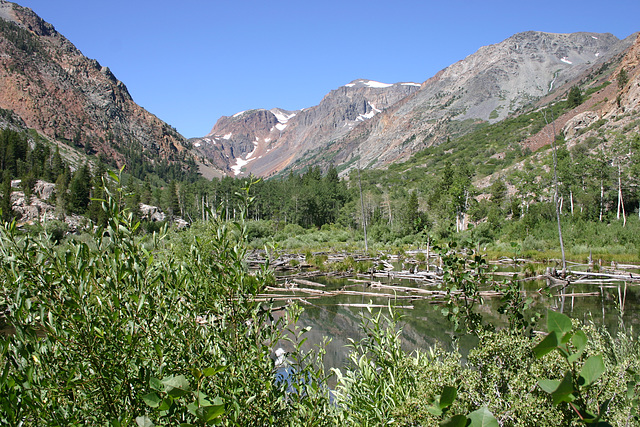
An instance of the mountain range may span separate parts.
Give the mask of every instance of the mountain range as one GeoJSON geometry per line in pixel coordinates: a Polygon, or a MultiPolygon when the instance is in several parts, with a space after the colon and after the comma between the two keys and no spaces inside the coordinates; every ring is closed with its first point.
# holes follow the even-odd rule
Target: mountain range
{"type": "MultiPolygon", "coordinates": [[[[280,109],[252,109],[220,118],[206,136],[187,140],[171,126],[136,104],[122,82],[97,61],[87,58],[64,37],[30,10],[4,0],[0,0],[0,126],[20,126],[34,130],[53,141],[63,142],[90,155],[99,155],[118,166],[126,164],[142,173],[151,165],[173,165],[185,170],[193,170],[196,164],[204,177],[253,175],[267,177],[317,166],[326,169],[332,164],[344,175],[353,167],[380,168],[407,160],[421,150],[461,136],[482,124],[494,123],[564,98],[571,87],[578,86],[585,92],[594,89],[587,101],[553,123],[554,132],[576,135],[575,129],[586,126],[609,115],[638,109],[638,45],[637,33],[621,40],[611,34],[587,33],[555,34],[532,31],[516,34],[500,43],[484,47],[422,82],[382,83],[366,79],[356,79],[328,93],[318,105],[295,111],[280,109]],[[630,81],[620,94],[614,85],[605,86],[624,67],[630,81]]],[[[520,143],[533,151],[546,144],[548,131],[526,136],[520,143]]]]}
{"type": "Polygon", "coordinates": [[[635,43],[636,35],[620,40],[611,34],[582,33],[568,34],[552,34],[531,31],[517,34],[498,44],[484,47],[468,57],[446,68],[422,83],[385,84],[368,80],[356,80],[331,92],[317,105],[301,111],[285,112],[278,110],[252,110],[221,118],[206,137],[193,139],[195,149],[204,156],[214,159],[219,167],[231,174],[269,176],[288,169],[300,169],[317,164],[333,164],[347,172],[358,163],[363,167],[380,167],[406,160],[417,151],[460,135],[460,129],[473,129],[472,123],[496,122],[519,113],[550,94],[562,96],[585,75],[592,74],[616,60],[635,43]]]}

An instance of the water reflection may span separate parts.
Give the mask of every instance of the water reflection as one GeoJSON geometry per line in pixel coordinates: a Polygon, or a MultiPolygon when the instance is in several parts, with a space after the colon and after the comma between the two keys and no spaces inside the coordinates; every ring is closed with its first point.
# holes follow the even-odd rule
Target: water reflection
{"type": "MultiPolygon", "coordinates": [[[[347,357],[349,340],[361,340],[360,315],[367,312],[365,305],[390,306],[402,314],[402,336],[403,348],[407,351],[422,349],[438,344],[447,350],[459,350],[463,356],[477,343],[471,336],[462,336],[457,342],[453,340],[454,332],[452,325],[440,312],[441,305],[428,299],[419,298],[403,292],[393,292],[388,289],[375,289],[364,283],[354,282],[352,278],[337,278],[318,276],[311,280],[325,286],[323,291],[348,290],[359,290],[360,295],[340,294],[331,296],[311,295],[298,292],[294,294],[302,298],[300,303],[305,310],[300,319],[301,326],[310,326],[311,330],[305,335],[308,339],[305,345],[310,348],[323,342],[323,336],[332,339],[326,348],[325,366],[343,368],[348,361],[347,357]]],[[[537,330],[545,330],[544,314],[548,308],[564,313],[583,322],[593,321],[596,325],[606,327],[612,334],[616,334],[621,326],[637,335],[640,324],[640,290],[638,285],[621,282],[610,282],[606,284],[582,283],[551,287],[545,280],[528,280],[522,282],[523,289],[533,300],[531,311],[543,314],[542,325],[537,325],[537,330]]],[[[478,308],[483,314],[485,322],[500,327],[506,326],[506,319],[498,314],[499,298],[485,298],[484,304],[478,308]]],[[[384,283],[413,287],[422,286],[411,280],[374,279],[384,283]]]]}

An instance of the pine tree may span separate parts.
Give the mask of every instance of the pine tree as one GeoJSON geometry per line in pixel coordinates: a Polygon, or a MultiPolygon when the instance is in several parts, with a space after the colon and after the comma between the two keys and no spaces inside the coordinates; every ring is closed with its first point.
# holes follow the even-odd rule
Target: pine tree
{"type": "Polygon", "coordinates": [[[57,181],[58,177],[64,173],[65,166],[59,151],[59,147],[56,145],[56,149],[52,157],[51,162],[51,175],[53,179],[57,181]]]}
{"type": "Polygon", "coordinates": [[[166,190],[165,199],[165,205],[169,214],[173,216],[178,216],[180,213],[180,206],[177,194],[177,189],[175,181],[171,181],[169,185],[166,190]]]}
{"type": "Polygon", "coordinates": [[[617,81],[619,89],[622,89],[628,83],[629,79],[627,71],[623,68],[622,68],[619,73],[617,77],[617,81]]]}
{"type": "Polygon", "coordinates": [[[570,89],[567,100],[569,109],[570,108],[574,108],[578,106],[583,103],[583,98],[582,93],[579,87],[575,86],[574,86],[570,89]]]}
{"type": "Polygon", "coordinates": [[[403,210],[403,224],[406,233],[414,233],[419,231],[421,223],[421,218],[419,210],[419,203],[416,191],[412,191],[409,195],[408,201],[406,203],[403,210]]]}
{"type": "Polygon", "coordinates": [[[75,172],[69,186],[69,208],[72,212],[81,214],[85,212],[90,201],[91,181],[91,174],[88,165],[85,164],[75,172]]]}
{"type": "Polygon", "coordinates": [[[3,174],[2,187],[2,196],[0,200],[0,208],[2,212],[2,221],[10,222],[14,217],[14,213],[12,208],[11,197],[12,188],[11,185],[11,178],[8,170],[5,170],[3,174]]]}

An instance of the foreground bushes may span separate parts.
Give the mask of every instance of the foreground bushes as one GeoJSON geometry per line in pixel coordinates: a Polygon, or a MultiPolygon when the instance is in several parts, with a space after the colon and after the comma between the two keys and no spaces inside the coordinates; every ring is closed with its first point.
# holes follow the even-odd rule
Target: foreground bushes
{"type": "MultiPolygon", "coordinates": [[[[475,424],[469,425],[538,426],[581,425],[579,415],[567,403],[554,404],[552,397],[539,386],[540,380],[549,379],[561,380],[567,369],[566,361],[558,353],[536,358],[533,349],[542,340],[537,337],[528,337],[513,331],[481,332],[477,346],[471,350],[465,361],[456,352],[446,352],[437,347],[428,349],[409,355],[400,350],[400,333],[395,326],[397,321],[392,312],[389,316],[373,315],[363,322],[367,338],[354,344],[350,356],[352,366],[339,376],[337,395],[343,406],[340,416],[349,425],[381,425],[393,420],[393,425],[416,426],[434,426],[452,419],[454,414],[470,414],[485,406],[497,423],[475,424]],[[444,415],[435,415],[434,406],[446,386],[457,389],[457,396],[444,415]]],[[[588,355],[603,355],[605,368],[603,374],[586,393],[586,404],[596,410],[605,401],[610,399],[604,418],[611,424],[592,424],[623,426],[637,425],[640,388],[636,372],[640,369],[640,345],[627,332],[614,337],[590,324],[583,328],[587,341],[585,352],[576,364],[581,368],[588,355]]],[[[574,331],[582,330],[574,324],[574,331]]]]}
{"type": "MultiPolygon", "coordinates": [[[[540,379],[561,379],[567,368],[562,357],[553,353],[538,360],[532,351],[541,339],[511,330],[494,332],[478,329],[479,344],[463,361],[460,355],[435,348],[408,355],[401,347],[401,333],[395,313],[368,312],[362,319],[365,339],[351,342],[349,366],[334,370],[337,386],[330,394],[322,364],[322,353],[302,352],[305,331],[295,325],[300,309],[293,307],[279,319],[273,317],[271,306],[255,299],[273,279],[266,268],[251,275],[244,264],[247,231],[242,220],[236,223],[207,222],[167,238],[164,232],[144,241],[135,236],[138,225],[118,208],[118,192],[103,203],[109,218],[106,228],[96,229],[91,238],[57,247],[52,239],[22,235],[9,223],[0,232],[0,278],[3,284],[0,303],[5,314],[0,346],[0,425],[204,425],[217,424],[245,426],[284,425],[434,425],[451,418],[468,416],[472,427],[475,413],[504,425],[568,425],[578,418],[567,405],[554,405],[549,394],[539,387],[540,379]],[[286,380],[278,382],[271,352],[284,340],[291,340],[286,380]],[[456,390],[456,398],[445,402],[443,390],[456,390]]],[[[605,418],[617,426],[638,422],[634,407],[638,394],[635,372],[640,372],[640,352],[631,332],[614,338],[589,326],[585,330],[588,342],[583,355],[603,354],[605,370],[587,394],[592,406],[611,398],[605,418]]]]}
{"type": "Polygon", "coordinates": [[[65,248],[56,247],[47,236],[36,238],[19,234],[13,224],[6,224],[0,233],[0,275],[3,285],[1,303],[6,314],[3,329],[8,328],[0,339],[0,423],[7,425],[204,425],[223,421],[228,425],[282,425],[281,420],[294,420],[302,413],[299,400],[286,398],[286,384],[274,382],[274,365],[270,356],[275,343],[283,337],[283,322],[272,320],[270,307],[259,304],[253,297],[270,281],[266,271],[251,276],[244,265],[246,231],[242,225],[212,222],[202,226],[201,236],[187,238],[191,245],[170,247],[161,234],[144,243],[134,236],[138,225],[118,207],[119,193],[103,202],[109,218],[108,226],[96,230],[90,241],[71,241],[65,248]]]}

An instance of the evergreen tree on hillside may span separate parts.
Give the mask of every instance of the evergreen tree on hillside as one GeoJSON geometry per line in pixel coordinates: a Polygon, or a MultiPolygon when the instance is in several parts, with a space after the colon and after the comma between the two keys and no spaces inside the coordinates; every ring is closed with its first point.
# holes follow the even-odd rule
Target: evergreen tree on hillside
{"type": "Polygon", "coordinates": [[[423,222],[422,217],[419,211],[419,202],[416,190],[410,192],[409,197],[406,203],[402,212],[402,217],[403,231],[407,234],[412,234],[419,231],[421,227],[423,222]]]}
{"type": "Polygon", "coordinates": [[[180,207],[179,200],[177,194],[177,190],[176,181],[172,180],[167,188],[165,192],[165,206],[167,211],[169,215],[174,216],[180,216],[180,207]]]}
{"type": "Polygon", "coordinates": [[[619,73],[617,77],[617,81],[619,89],[622,89],[628,83],[629,79],[626,69],[622,68],[619,73]]]}
{"type": "Polygon", "coordinates": [[[51,159],[51,168],[50,166],[51,174],[50,172],[53,182],[57,181],[58,177],[65,172],[65,165],[60,154],[58,145],[51,159]]]}
{"type": "Polygon", "coordinates": [[[567,100],[569,109],[570,108],[574,108],[582,104],[583,100],[582,92],[578,86],[574,86],[570,89],[567,100]]]}
{"type": "Polygon", "coordinates": [[[75,172],[69,186],[69,209],[74,213],[82,214],[85,213],[89,203],[91,194],[91,174],[88,165],[86,163],[75,172]]]}
{"type": "Polygon", "coordinates": [[[14,216],[14,213],[12,209],[11,196],[12,191],[11,182],[11,178],[8,170],[5,170],[2,176],[2,192],[0,200],[0,209],[2,212],[2,220],[7,222],[12,220],[14,216]]]}

